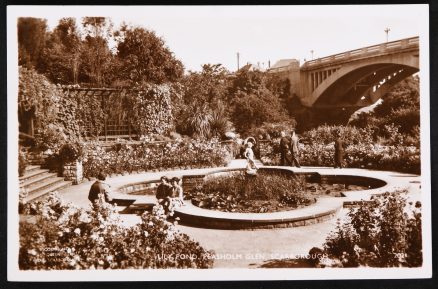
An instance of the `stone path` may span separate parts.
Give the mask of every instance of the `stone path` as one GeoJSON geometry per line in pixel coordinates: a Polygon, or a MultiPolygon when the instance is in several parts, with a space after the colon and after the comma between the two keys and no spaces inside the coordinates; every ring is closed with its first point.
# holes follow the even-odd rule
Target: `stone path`
{"type": "MultiPolygon", "coordinates": [[[[251,268],[260,266],[269,259],[280,259],[295,256],[299,254],[307,254],[312,247],[321,246],[329,233],[335,228],[337,218],[344,216],[346,209],[341,209],[334,218],[326,222],[307,226],[287,228],[264,229],[252,231],[242,230],[228,230],[206,229],[177,225],[180,231],[187,234],[200,243],[204,248],[215,251],[217,258],[214,264],[215,268],[251,268]]],[[[410,200],[421,200],[420,187],[421,176],[390,172],[372,171],[360,169],[339,169],[315,167],[292,168],[298,172],[317,172],[330,175],[351,175],[360,174],[385,180],[392,187],[408,188],[410,200]]],[[[175,176],[203,174],[224,168],[207,168],[201,169],[171,171],[161,172],[150,172],[121,176],[108,177],[107,182],[114,190],[123,185],[145,181],[158,180],[162,175],[175,176]]],[[[93,181],[86,181],[81,184],[69,187],[59,192],[63,199],[81,207],[89,207],[88,191],[93,181]]],[[[140,221],[139,216],[132,214],[121,214],[122,221],[128,226],[140,221]]],[[[246,164],[245,160],[233,160],[227,168],[243,168],[246,164]]],[[[348,197],[353,199],[364,197],[356,194],[348,197]]],[[[144,196],[153,202],[154,196],[144,196]]],[[[115,193],[113,197],[118,197],[115,193]]]]}

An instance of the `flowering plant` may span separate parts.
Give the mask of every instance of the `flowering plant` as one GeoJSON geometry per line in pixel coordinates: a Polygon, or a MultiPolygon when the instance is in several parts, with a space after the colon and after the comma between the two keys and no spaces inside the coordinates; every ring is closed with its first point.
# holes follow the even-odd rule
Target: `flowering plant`
{"type": "Polygon", "coordinates": [[[83,162],[84,174],[85,177],[95,177],[100,170],[104,170],[107,174],[113,174],[130,173],[134,171],[139,171],[162,170],[176,168],[194,168],[208,166],[224,166],[230,159],[230,152],[216,140],[206,142],[194,140],[190,142],[183,142],[183,141],[152,143],[143,142],[136,144],[123,144],[119,146],[114,146],[107,150],[102,147],[100,143],[89,143],[85,145],[83,162]]]}
{"type": "Polygon", "coordinates": [[[406,191],[398,191],[393,193],[386,193],[373,198],[372,202],[362,203],[350,209],[344,222],[338,221],[336,229],[328,236],[324,245],[324,251],[333,261],[335,266],[350,267],[364,266],[381,267],[396,267],[400,266],[415,267],[421,266],[422,262],[421,217],[421,202],[408,202],[405,196],[406,191]]]}
{"type": "Polygon", "coordinates": [[[19,267],[23,270],[52,270],[75,269],[122,269],[145,268],[209,268],[213,265],[212,253],[205,250],[199,244],[177,230],[174,223],[167,221],[162,207],[158,205],[154,208],[152,213],[144,213],[139,224],[128,226],[121,220],[114,206],[100,201],[93,211],[84,210],[62,202],[57,195],[51,195],[48,200],[37,205],[37,217],[35,222],[20,222],[20,238],[19,267]]]}
{"type": "MultiPolygon", "coordinates": [[[[346,167],[366,168],[371,169],[396,171],[420,174],[420,148],[416,145],[409,145],[400,134],[392,137],[382,144],[373,140],[373,131],[369,129],[347,128],[341,127],[343,131],[341,134],[346,145],[344,159],[346,167]]],[[[299,146],[300,154],[300,164],[306,166],[334,166],[334,132],[338,128],[333,126],[323,126],[304,134],[299,146]]],[[[278,165],[280,162],[278,146],[278,139],[274,139],[269,143],[264,143],[264,153],[261,158],[263,164],[278,165]]],[[[385,128],[395,133],[396,129],[392,125],[385,128]]]]}

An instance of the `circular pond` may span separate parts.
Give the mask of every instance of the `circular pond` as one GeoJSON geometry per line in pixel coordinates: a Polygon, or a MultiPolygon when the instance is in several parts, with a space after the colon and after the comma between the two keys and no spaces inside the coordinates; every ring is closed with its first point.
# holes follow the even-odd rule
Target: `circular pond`
{"type": "Polygon", "coordinates": [[[190,199],[193,204],[201,208],[216,210],[226,212],[253,213],[264,213],[293,210],[314,204],[318,198],[327,197],[344,197],[343,192],[354,190],[354,191],[370,189],[383,184],[365,184],[360,182],[357,184],[350,179],[322,178],[318,175],[312,174],[296,174],[288,170],[274,169],[260,169],[256,175],[248,175],[243,171],[221,172],[207,175],[198,185],[185,192],[186,199],[190,199]]]}
{"type": "MultiPolygon", "coordinates": [[[[258,171],[258,175],[269,178],[261,180],[261,185],[255,181],[256,176],[246,176],[243,169],[212,169],[202,174],[189,174],[181,176],[186,200],[185,205],[175,210],[175,216],[179,217],[182,224],[206,228],[233,229],[254,229],[280,227],[303,226],[325,221],[333,217],[346,204],[354,203],[356,199],[360,200],[383,190],[391,190],[393,185],[387,185],[387,178],[379,179],[363,170],[340,171],[326,171],[320,168],[309,168],[298,170],[286,167],[263,167],[258,171]],[[249,193],[243,190],[244,194],[239,194],[234,190],[235,195],[223,192],[199,195],[202,191],[204,184],[233,176],[240,176],[244,188],[246,182],[251,184],[253,191],[249,193]],[[279,198],[276,203],[272,201],[277,197],[297,192],[296,188],[290,185],[291,180],[298,180],[299,184],[307,201],[296,198],[287,205],[282,204],[279,198]],[[267,184],[274,184],[275,193],[265,194],[268,199],[256,199],[264,195],[259,191],[267,184]],[[211,206],[201,207],[201,197],[205,197],[211,202],[211,206]],[[282,179],[283,183],[273,182],[273,177],[282,179]],[[238,208],[238,204],[242,204],[242,209],[238,208]],[[251,200],[248,196],[257,197],[251,200]],[[338,172],[342,174],[328,174],[338,172]]],[[[155,179],[122,186],[118,189],[119,193],[129,199],[136,200],[132,204],[133,212],[137,212],[135,208],[139,210],[150,209],[156,201],[154,194],[159,180],[155,179]]],[[[234,188],[228,184],[228,188],[234,188]]]]}

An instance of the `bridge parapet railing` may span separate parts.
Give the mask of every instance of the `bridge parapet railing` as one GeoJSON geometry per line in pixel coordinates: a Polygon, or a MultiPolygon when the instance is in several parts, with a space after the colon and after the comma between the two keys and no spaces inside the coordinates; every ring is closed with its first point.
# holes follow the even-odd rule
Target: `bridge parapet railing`
{"type": "Polygon", "coordinates": [[[328,62],[343,60],[354,58],[362,56],[370,55],[387,52],[392,50],[401,48],[402,49],[411,47],[418,46],[419,42],[419,36],[416,37],[408,38],[390,42],[379,44],[357,49],[348,51],[341,53],[320,58],[314,60],[308,61],[303,64],[304,67],[310,67],[314,65],[319,65],[328,62]]]}

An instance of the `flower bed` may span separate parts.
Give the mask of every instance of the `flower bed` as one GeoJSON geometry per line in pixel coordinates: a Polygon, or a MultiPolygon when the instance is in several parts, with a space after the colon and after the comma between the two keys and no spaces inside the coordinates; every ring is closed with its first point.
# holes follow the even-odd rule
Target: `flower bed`
{"type": "MultiPolygon", "coordinates": [[[[323,196],[342,196],[342,192],[346,190],[345,186],[341,184],[328,184],[306,183],[305,178],[301,176],[289,176],[285,174],[259,171],[256,176],[246,176],[244,172],[236,172],[223,176],[215,176],[205,180],[203,184],[199,184],[191,191],[185,192],[185,197],[191,200],[194,205],[204,208],[228,212],[241,212],[260,213],[290,210],[309,205],[316,201],[316,197],[323,196]]],[[[359,189],[359,185],[354,187],[359,189]]]]}
{"type": "Polygon", "coordinates": [[[418,267],[422,265],[421,208],[421,202],[412,203],[407,201],[403,195],[407,193],[405,190],[392,193],[385,193],[374,198],[373,202],[364,203],[357,207],[351,208],[344,223],[339,221],[337,227],[327,238],[322,252],[329,257],[322,263],[334,267],[356,267],[360,266],[381,267],[418,267]]]}
{"type": "MultiPolygon", "coordinates": [[[[358,128],[350,126],[333,126],[323,125],[319,127],[306,132],[300,137],[300,164],[304,166],[334,166],[334,144],[336,132],[340,132],[343,141],[346,146],[344,158],[344,163],[346,167],[395,171],[419,174],[421,173],[419,139],[412,141],[413,138],[400,132],[398,127],[394,125],[385,125],[379,130],[372,127],[358,128]],[[381,133],[384,137],[380,136],[381,133]]],[[[280,152],[279,145],[279,138],[263,143],[263,153],[260,160],[267,165],[279,165],[280,161],[279,156],[280,152]]]]}
{"type": "MultiPolygon", "coordinates": [[[[364,168],[382,170],[396,171],[421,174],[420,152],[419,148],[412,146],[385,146],[377,144],[356,144],[354,145],[348,145],[345,151],[344,163],[346,167],[357,168],[364,168]]],[[[300,144],[300,164],[303,166],[334,166],[334,143],[324,144],[316,143],[310,144],[300,144]]],[[[279,153],[276,149],[277,144],[275,142],[271,144],[270,149],[265,150],[266,154],[260,158],[265,165],[279,165],[280,162],[279,153]]]]}
{"type": "Polygon", "coordinates": [[[123,226],[118,214],[113,206],[102,203],[98,210],[88,211],[64,204],[54,193],[44,202],[29,205],[28,209],[36,214],[34,222],[20,222],[20,231],[19,269],[24,270],[54,270],[77,269],[126,269],[149,268],[211,268],[213,263],[213,253],[205,250],[197,243],[184,234],[177,231],[174,223],[166,221],[163,208],[159,206],[154,207],[153,212],[142,214],[141,223],[130,227],[123,226]]]}
{"type": "Polygon", "coordinates": [[[85,155],[83,161],[83,165],[84,177],[88,178],[97,176],[98,172],[102,170],[109,174],[116,174],[131,173],[135,171],[142,171],[161,170],[181,168],[196,168],[216,166],[224,166],[230,160],[230,152],[217,141],[203,142],[199,141],[185,142],[152,143],[127,144],[119,143],[106,150],[100,143],[90,143],[86,144],[84,149],[85,155]]]}

